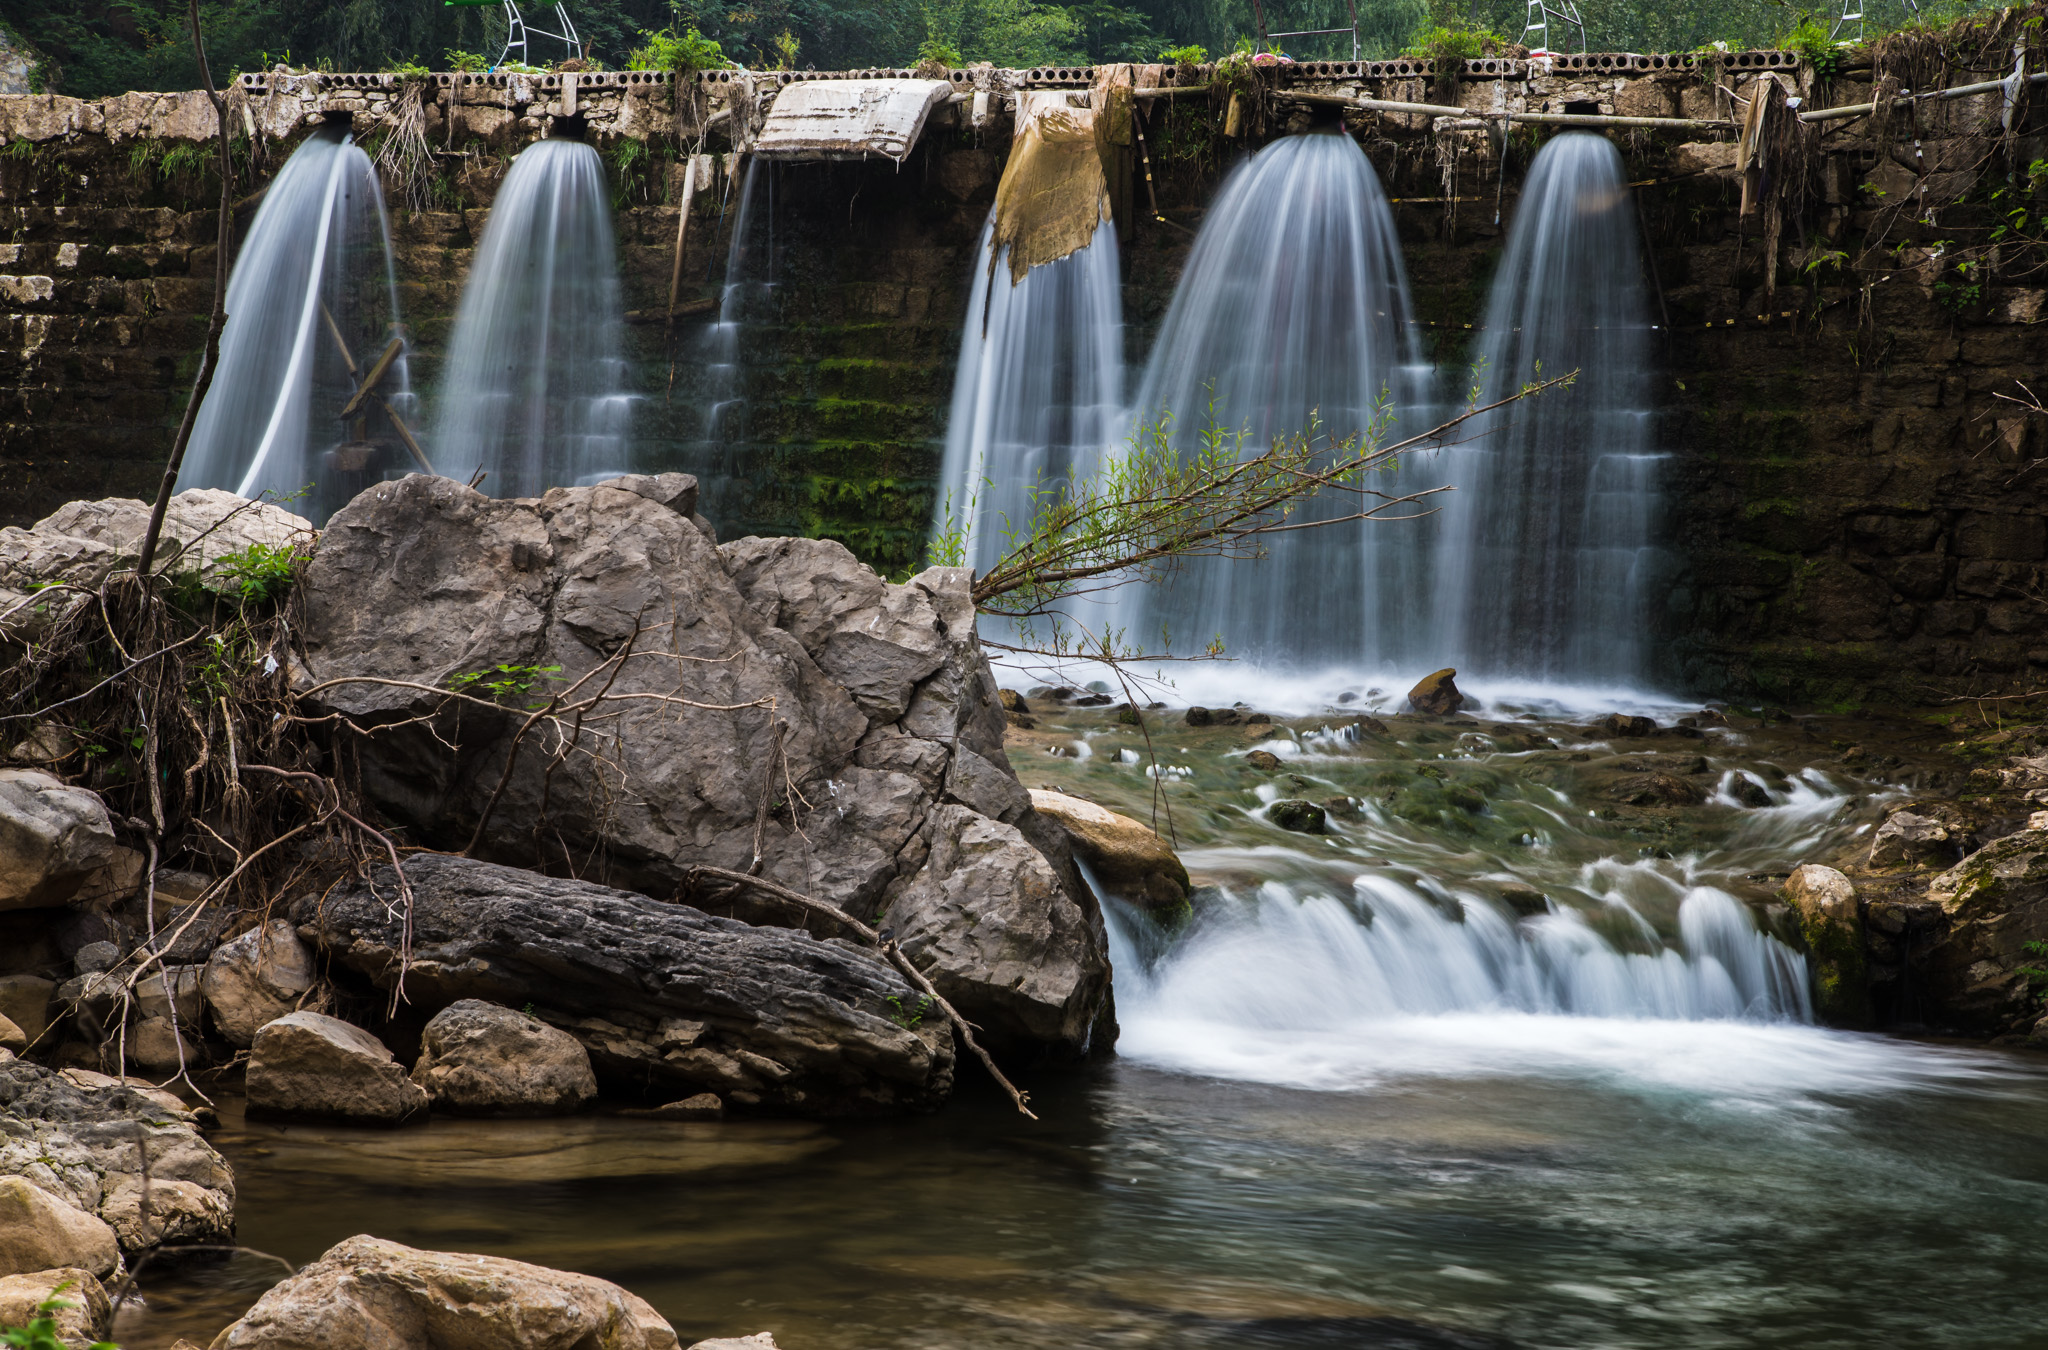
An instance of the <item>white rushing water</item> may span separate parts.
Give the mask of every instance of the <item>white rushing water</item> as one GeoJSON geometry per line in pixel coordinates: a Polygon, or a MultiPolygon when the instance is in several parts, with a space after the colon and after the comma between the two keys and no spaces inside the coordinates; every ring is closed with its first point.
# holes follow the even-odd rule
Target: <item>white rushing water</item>
{"type": "Polygon", "coordinates": [[[1485,312],[1478,354],[1486,402],[1498,400],[1530,381],[1577,371],[1575,385],[1502,409],[1472,440],[1445,450],[1442,474],[1457,486],[1436,526],[1434,616],[1442,664],[1499,677],[1621,684],[1644,676],[1659,497],[1648,364],[1654,343],[1640,257],[1639,222],[1620,156],[1607,138],[1570,132],[1547,142],[1530,168],[1485,312]]]}
{"type": "MultiPolygon", "coordinates": [[[[368,157],[343,131],[323,129],[308,138],[279,172],[262,201],[233,269],[225,302],[228,318],[215,377],[198,414],[178,486],[223,488],[248,496],[290,497],[312,486],[311,500],[295,499],[293,508],[319,520],[384,472],[404,472],[412,463],[379,407],[369,406],[358,426],[337,420],[354,390],[348,363],[368,369],[400,329],[395,280],[378,178],[368,157]]],[[[413,412],[403,349],[377,389],[403,419],[413,412]]]]}
{"type": "Polygon", "coordinates": [[[993,219],[982,235],[949,419],[936,530],[962,530],[965,562],[983,571],[1005,552],[1013,534],[1028,533],[1040,494],[1096,473],[1122,418],[1122,323],[1119,261],[1114,223],[1102,220],[1089,245],[1063,259],[1034,268],[1013,285],[1006,258],[993,256],[993,219]]]}
{"type": "MultiPolygon", "coordinates": [[[[1205,425],[1245,434],[1242,454],[1264,453],[1273,437],[1309,431],[1340,438],[1367,430],[1383,407],[1405,423],[1429,380],[1413,338],[1406,277],[1391,213],[1372,164],[1348,135],[1314,134],[1275,140],[1230,174],[1207,215],[1135,396],[1132,419],[1141,427],[1169,418],[1172,442],[1185,452],[1198,448],[1205,425]]],[[[1411,526],[1359,522],[1272,538],[1269,557],[1254,564],[1196,559],[1168,584],[1130,598],[1131,641],[1156,650],[1163,629],[1181,650],[1198,649],[1217,633],[1234,652],[1298,663],[1359,662],[1406,651],[1426,614],[1405,599],[1423,579],[1411,526]]],[[[1333,493],[1305,507],[1300,519],[1348,515],[1359,509],[1356,498],[1333,493]]],[[[1400,474],[1402,491],[1425,485],[1421,465],[1400,474]]]]}
{"type": "Polygon", "coordinates": [[[615,260],[608,184],[597,150],[574,140],[554,139],[534,143],[517,156],[493,203],[458,309],[431,453],[440,472],[461,480],[483,470],[482,490],[497,496],[525,496],[634,471],[629,435],[632,409],[621,352],[623,313],[615,260]]]}

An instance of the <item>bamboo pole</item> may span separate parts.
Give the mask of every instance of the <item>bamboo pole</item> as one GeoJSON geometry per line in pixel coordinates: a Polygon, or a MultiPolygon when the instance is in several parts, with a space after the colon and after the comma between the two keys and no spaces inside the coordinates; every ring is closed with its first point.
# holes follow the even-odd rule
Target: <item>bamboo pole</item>
{"type": "MultiPolygon", "coordinates": [[[[1904,96],[1893,101],[1895,106],[1913,102],[1949,100],[2002,90],[2008,86],[2009,76],[2001,79],[1904,96]]],[[[1837,120],[1868,115],[1875,111],[1877,105],[1872,102],[1798,113],[1800,120],[1806,122],[1837,120]]],[[[2048,83],[2048,71],[2023,77],[2026,84],[2048,83]]]]}

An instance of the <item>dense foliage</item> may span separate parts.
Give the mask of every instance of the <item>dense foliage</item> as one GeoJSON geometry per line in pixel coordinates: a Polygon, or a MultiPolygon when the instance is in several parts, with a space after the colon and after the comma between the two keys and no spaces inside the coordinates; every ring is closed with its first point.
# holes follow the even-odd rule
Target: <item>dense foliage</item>
{"type": "MultiPolygon", "coordinates": [[[[842,68],[936,60],[948,65],[987,59],[1004,65],[1159,59],[1162,52],[1196,46],[1216,55],[1233,50],[1256,30],[1251,0],[733,0],[712,6],[699,0],[571,0],[570,10],[591,58],[604,67],[623,67],[668,42],[699,36],[733,62],[756,68],[842,68]]],[[[344,0],[316,5],[284,0],[205,0],[201,9],[211,48],[222,71],[259,68],[281,61],[336,70],[390,69],[414,61],[436,69],[474,64],[477,52],[493,60],[502,46],[504,21],[497,7],[446,6],[435,0],[344,0]]],[[[183,29],[183,0],[0,0],[0,23],[30,43],[41,58],[42,87],[87,98],[129,90],[194,87],[197,71],[183,29]]],[[[1792,42],[1825,54],[1833,7],[1812,13],[1784,0],[1578,0],[1593,50],[1686,51],[1722,41],[1734,48],[1792,42]]],[[[1526,0],[1358,0],[1362,55],[1374,59],[1424,47],[1443,32],[1490,32],[1512,42],[1523,34],[1526,0]]],[[[1264,0],[1270,32],[1348,26],[1348,0],[1264,0]]],[[[1301,57],[1349,58],[1349,34],[1283,40],[1275,45],[1301,57]]],[[[1925,0],[1918,21],[1938,24],[1984,6],[1977,0],[1925,0]]],[[[1873,32],[1907,23],[1905,0],[1873,0],[1865,8],[1873,32]]],[[[527,18],[547,27],[548,0],[528,0],[527,18]]],[[[536,40],[535,60],[558,57],[556,46],[536,40]]]]}

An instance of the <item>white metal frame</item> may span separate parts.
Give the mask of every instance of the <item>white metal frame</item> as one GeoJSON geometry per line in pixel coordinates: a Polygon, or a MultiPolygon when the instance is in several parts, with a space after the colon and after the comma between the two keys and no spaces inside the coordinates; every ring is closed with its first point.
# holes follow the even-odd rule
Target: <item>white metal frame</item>
{"type": "MultiPolygon", "coordinates": [[[[1527,22],[1522,40],[1523,45],[1536,49],[1552,50],[1548,34],[1549,22],[1554,19],[1563,28],[1577,31],[1578,51],[1583,54],[1587,49],[1587,42],[1585,25],[1574,0],[1527,0],[1527,22]],[[1536,35],[1536,41],[1529,40],[1531,33],[1536,35]]],[[[1844,0],[1845,5],[1856,0],[1844,0]]]]}
{"type": "Polygon", "coordinates": [[[529,64],[528,35],[564,41],[570,57],[582,58],[583,46],[570,18],[566,4],[559,0],[553,6],[556,21],[561,31],[552,31],[532,27],[523,19],[515,0],[503,0],[508,27],[506,42],[496,65],[502,66],[509,63],[516,48],[519,64],[529,64]]]}

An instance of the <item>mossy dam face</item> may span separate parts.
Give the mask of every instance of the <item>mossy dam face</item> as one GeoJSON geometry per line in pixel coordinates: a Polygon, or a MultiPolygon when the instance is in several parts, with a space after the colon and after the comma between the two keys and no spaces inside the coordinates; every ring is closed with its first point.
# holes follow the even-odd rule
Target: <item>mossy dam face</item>
{"type": "MultiPolygon", "coordinates": [[[[801,533],[837,538],[885,573],[917,565],[933,518],[955,380],[992,207],[1024,106],[1056,92],[1094,111],[1107,208],[1119,251],[1123,365],[1144,366],[1223,181],[1262,145],[1315,130],[1349,136],[1383,185],[1411,300],[1403,338],[1462,400],[1463,370],[1486,346],[1487,298],[1538,151],[1556,135],[1591,131],[1620,152],[1650,315],[1647,436],[1666,467],[1658,535],[1673,562],[1641,618],[1650,678],[1669,688],[1838,705],[2035,687],[2048,672],[2048,529],[2040,497],[2048,418],[2025,405],[2048,363],[2048,245],[2027,226],[2048,204],[2048,86],[2011,75],[2009,42],[1971,69],[1942,69],[1913,90],[1887,69],[1843,69],[1824,79],[1790,52],[1487,58],[1450,72],[1413,60],[1249,68],[1130,66],[948,70],[909,140],[868,154],[771,155],[758,141],[776,105],[805,84],[917,78],[914,71],[482,74],[246,74],[226,91],[242,235],[287,158],[309,135],[342,128],[379,166],[411,386],[430,410],[441,390],[460,293],[510,165],[535,140],[574,137],[603,157],[624,318],[621,358],[635,469],[698,471],[720,533],[801,533]]],[[[217,197],[213,110],[202,91],[81,99],[0,97],[1,520],[23,526],[72,498],[151,494],[197,364],[212,295],[217,197]]]]}

